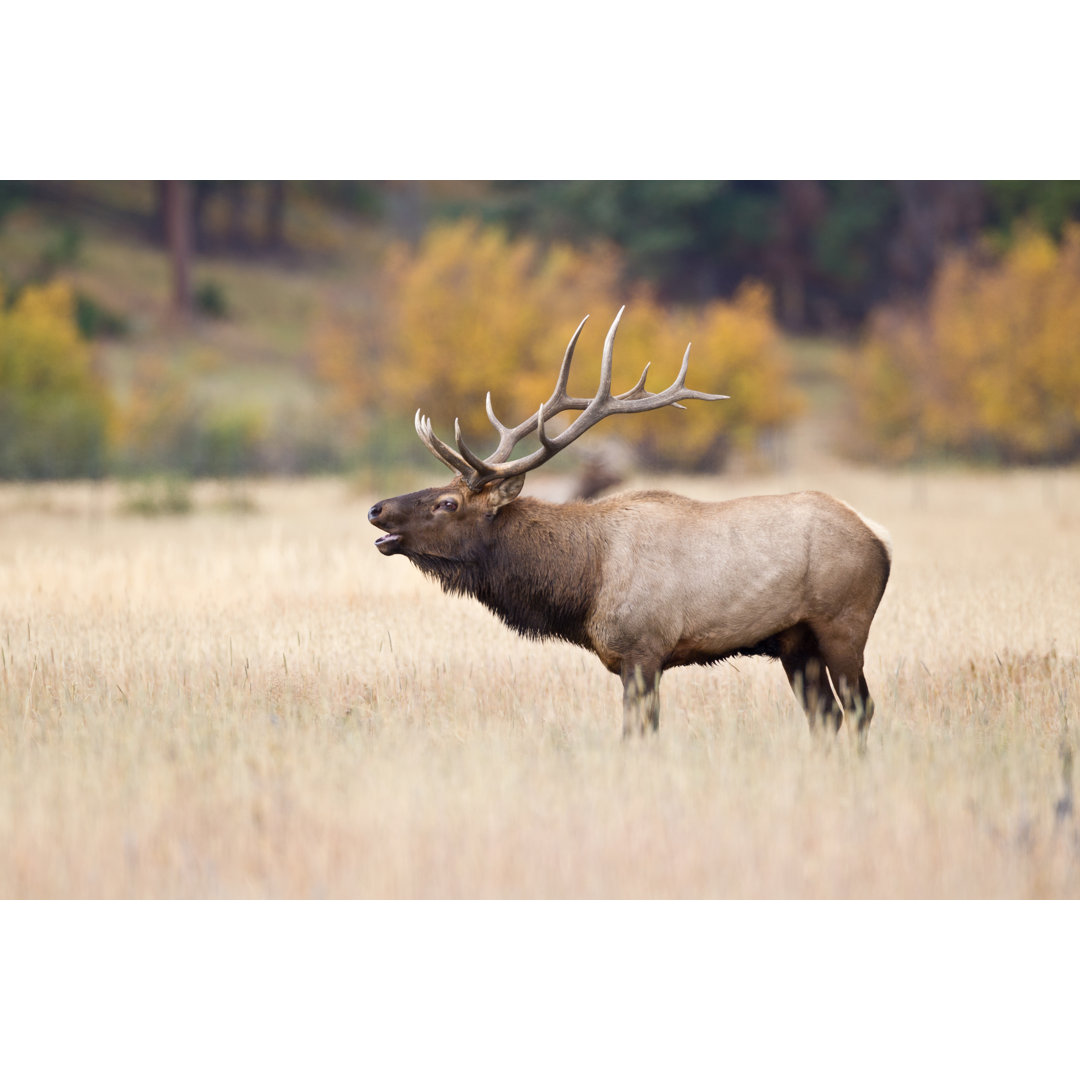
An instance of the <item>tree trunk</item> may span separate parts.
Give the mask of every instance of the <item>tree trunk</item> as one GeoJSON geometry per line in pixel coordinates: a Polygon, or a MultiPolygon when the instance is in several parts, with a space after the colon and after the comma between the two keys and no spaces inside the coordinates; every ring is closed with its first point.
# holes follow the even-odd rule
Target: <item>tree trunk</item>
{"type": "Polygon", "coordinates": [[[228,247],[235,252],[245,251],[248,245],[245,227],[246,207],[248,191],[246,181],[231,181],[226,183],[225,188],[229,204],[228,247]]]}
{"type": "Polygon", "coordinates": [[[191,311],[192,211],[191,189],[189,181],[164,181],[166,233],[172,271],[172,310],[174,315],[182,319],[187,318],[191,311]]]}
{"type": "Polygon", "coordinates": [[[264,237],[266,248],[271,251],[280,251],[284,246],[285,185],[285,181],[267,181],[269,187],[266,206],[264,237]]]}
{"type": "Polygon", "coordinates": [[[155,207],[153,220],[151,226],[151,237],[154,242],[166,247],[168,243],[168,226],[169,182],[161,180],[153,181],[155,196],[155,207]]]}

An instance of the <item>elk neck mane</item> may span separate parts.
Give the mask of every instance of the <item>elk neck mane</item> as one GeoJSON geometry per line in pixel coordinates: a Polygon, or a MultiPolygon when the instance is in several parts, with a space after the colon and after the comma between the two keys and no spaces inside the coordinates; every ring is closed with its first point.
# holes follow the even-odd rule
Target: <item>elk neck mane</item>
{"type": "Polygon", "coordinates": [[[450,593],[467,595],[477,599],[518,632],[530,638],[556,637],[589,648],[586,627],[598,587],[600,562],[599,537],[590,525],[595,509],[589,504],[555,504],[525,496],[503,507],[495,517],[488,535],[478,539],[465,556],[452,559],[434,555],[410,554],[411,561],[450,593]]]}

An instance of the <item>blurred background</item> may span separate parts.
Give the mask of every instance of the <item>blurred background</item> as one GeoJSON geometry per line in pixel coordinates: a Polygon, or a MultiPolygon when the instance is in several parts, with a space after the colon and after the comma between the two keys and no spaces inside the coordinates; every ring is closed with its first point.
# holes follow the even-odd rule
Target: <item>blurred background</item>
{"type": "Polygon", "coordinates": [[[592,315],[577,353],[571,389],[586,396],[595,388],[603,335],[620,305],[628,304],[615,351],[616,391],[629,388],[649,361],[651,389],[667,386],[692,340],[689,386],[730,395],[731,401],[608,424],[551,466],[558,471],[608,465],[688,472],[776,468],[813,453],[887,464],[963,461],[992,466],[1069,463],[1080,457],[1080,181],[415,181],[354,182],[236,181],[12,182],[0,182],[0,480],[232,477],[355,472],[370,478],[434,464],[413,432],[412,415],[420,407],[447,438],[458,415],[473,447],[487,453],[493,436],[483,408],[488,389],[500,418],[517,423],[548,396],[566,343],[582,315],[592,315]]]}

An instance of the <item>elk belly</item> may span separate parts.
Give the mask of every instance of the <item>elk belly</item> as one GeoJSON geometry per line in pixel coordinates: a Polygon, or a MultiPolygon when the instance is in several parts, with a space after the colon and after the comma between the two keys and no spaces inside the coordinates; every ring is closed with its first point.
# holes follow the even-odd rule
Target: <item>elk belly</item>
{"type": "Polygon", "coordinates": [[[591,630],[596,650],[609,668],[617,657],[644,655],[661,664],[701,663],[738,653],[757,652],[778,656],[775,637],[807,617],[807,569],[803,546],[773,534],[773,543],[761,545],[762,532],[708,506],[666,495],[640,496],[623,524],[636,526],[610,533],[602,591],[591,630]]]}

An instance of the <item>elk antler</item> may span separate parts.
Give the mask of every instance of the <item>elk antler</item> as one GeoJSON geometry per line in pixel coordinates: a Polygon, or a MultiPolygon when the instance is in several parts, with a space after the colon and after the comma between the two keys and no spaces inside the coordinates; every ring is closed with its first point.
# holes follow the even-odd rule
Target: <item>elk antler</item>
{"type": "Polygon", "coordinates": [[[417,433],[432,453],[464,478],[470,489],[477,491],[494,480],[520,475],[537,467],[574,441],[588,429],[610,414],[650,411],[668,405],[685,408],[678,402],[689,399],[712,401],[726,399],[728,395],[715,395],[685,388],[684,382],[688,367],[690,344],[686,349],[679,374],[670,387],[657,395],[644,389],[649,367],[648,363],[637,383],[631,390],[618,395],[611,395],[613,342],[625,305],[619,311],[607,334],[602,357],[600,386],[592,399],[571,397],[566,392],[570,366],[575,346],[588,317],[582,320],[567,346],[553,394],[532,416],[515,427],[509,429],[493,413],[490,391],[486,398],[487,415],[499,434],[499,445],[487,459],[480,459],[464,442],[459,422],[455,420],[456,451],[434,435],[430,419],[416,412],[415,423],[417,433]],[[572,410],[582,412],[562,433],[550,437],[545,430],[546,421],[559,413],[572,410]],[[518,442],[535,431],[542,445],[532,453],[514,461],[507,460],[518,442]]]}

